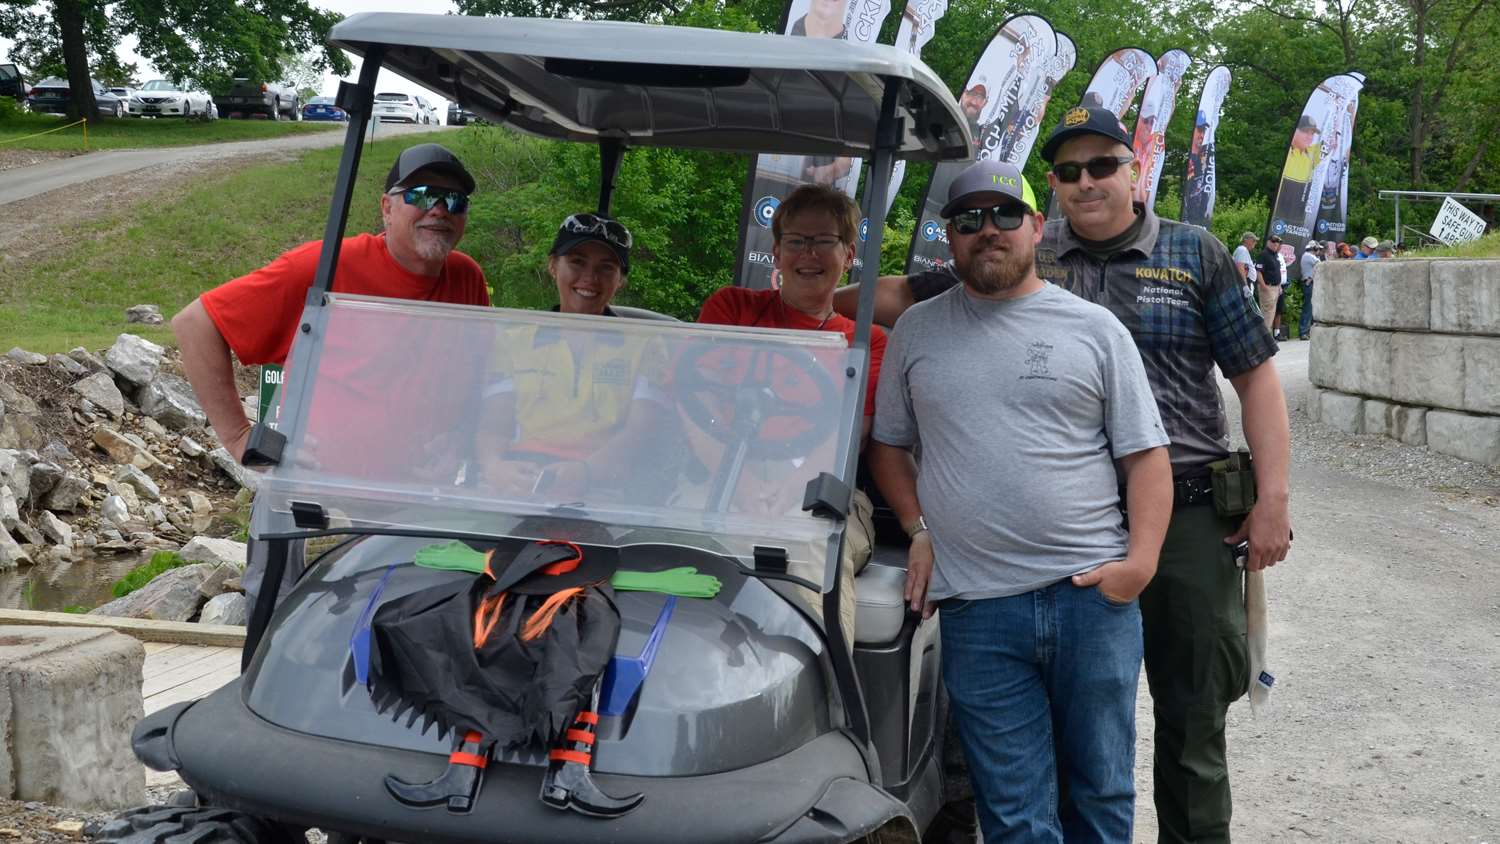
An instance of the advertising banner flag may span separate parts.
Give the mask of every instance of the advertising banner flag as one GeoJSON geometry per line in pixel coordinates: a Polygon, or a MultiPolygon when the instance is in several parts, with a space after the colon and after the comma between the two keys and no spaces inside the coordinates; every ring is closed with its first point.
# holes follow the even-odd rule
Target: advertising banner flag
{"type": "MultiPolygon", "coordinates": [[[[1029,122],[1037,121],[1055,83],[1046,81],[1056,70],[1053,62],[1059,51],[1059,39],[1047,20],[1034,15],[1017,15],[1004,22],[983,51],[967,79],[959,103],[970,124],[977,159],[1013,160],[1018,153],[1023,161],[1037,132],[1025,130],[1029,122]]],[[[914,273],[939,266],[950,259],[944,223],[939,212],[946,199],[949,184],[968,162],[945,162],[937,165],[927,185],[908,255],[907,272],[914,273]]]]}
{"type": "MultiPolygon", "coordinates": [[[[1272,207],[1269,233],[1281,237],[1283,260],[1295,269],[1305,245],[1316,237],[1315,228],[1330,164],[1334,156],[1339,156],[1339,171],[1343,170],[1347,154],[1342,152],[1345,123],[1351,129],[1359,91],[1363,85],[1363,78],[1356,75],[1340,74],[1326,79],[1312,92],[1294,127],[1272,207]]],[[[1338,180],[1342,191],[1342,171],[1338,180]]]]}
{"type": "MultiPolygon", "coordinates": [[[[1355,90],[1341,113],[1330,118],[1330,140],[1326,145],[1328,161],[1325,171],[1316,219],[1313,227],[1315,239],[1321,241],[1345,242],[1347,233],[1347,189],[1350,155],[1357,112],[1359,91],[1355,90]]],[[[1364,76],[1357,72],[1349,72],[1349,76],[1363,84],[1364,76]]]]}
{"type": "Polygon", "coordinates": [[[1138,175],[1134,190],[1134,200],[1143,203],[1148,207],[1154,207],[1165,151],[1165,134],[1175,109],[1175,100],[1185,73],[1191,63],[1191,58],[1181,49],[1172,49],[1157,60],[1157,73],[1147,84],[1134,130],[1132,147],[1138,162],[1138,175]]]}
{"type": "Polygon", "coordinates": [[[1212,218],[1216,192],[1215,138],[1223,103],[1231,80],[1231,72],[1227,67],[1220,65],[1211,70],[1204,84],[1196,115],[1183,186],[1183,201],[1180,217],[1183,222],[1208,228],[1212,218]]]}
{"type": "MultiPolygon", "coordinates": [[[[934,34],[936,22],[947,12],[948,0],[914,0],[904,7],[894,46],[907,50],[914,57],[920,57],[921,50],[934,34]]],[[[906,159],[898,159],[893,166],[885,209],[888,213],[903,183],[906,159]]]]}
{"type": "MultiPolygon", "coordinates": [[[[796,187],[808,183],[831,184],[853,197],[857,188],[861,167],[861,159],[842,156],[764,155],[756,157],[748,175],[740,225],[740,245],[735,271],[736,284],[757,289],[778,287],[771,254],[773,238],[770,226],[776,208],[796,187]]],[[[815,38],[836,38],[862,43],[874,43],[890,7],[890,0],[790,0],[782,32],[787,35],[815,38]]]]}
{"type": "Polygon", "coordinates": [[[1156,62],[1147,51],[1137,48],[1120,48],[1105,58],[1096,69],[1080,102],[1083,107],[1107,107],[1122,119],[1134,101],[1137,94],[1158,72],[1156,62]]]}

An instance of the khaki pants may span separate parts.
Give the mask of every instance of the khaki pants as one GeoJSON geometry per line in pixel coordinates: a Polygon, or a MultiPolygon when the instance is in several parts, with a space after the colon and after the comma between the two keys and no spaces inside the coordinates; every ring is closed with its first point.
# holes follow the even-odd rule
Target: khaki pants
{"type": "Polygon", "coordinates": [[[1275,285],[1267,285],[1256,281],[1256,287],[1261,314],[1267,329],[1271,329],[1276,315],[1276,306],[1280,293],[1280,288],[1275,285]]]}
{"type": "MultiPolygon", "coordinates": [[[[847,647],[852,651],[855,631],[855,577],[867,564],[872,554],[874,530],[873,525],[873,504],[865,493],[857,489],[854,492],[839,563],[840,613],[840,624],[847,647]]],[[[818,619],[822,617],[822,595],[811,590],[798,588],[818,619]]],[[[821,583],[822,572],[803,570],[790,572],[821,583]]]]}

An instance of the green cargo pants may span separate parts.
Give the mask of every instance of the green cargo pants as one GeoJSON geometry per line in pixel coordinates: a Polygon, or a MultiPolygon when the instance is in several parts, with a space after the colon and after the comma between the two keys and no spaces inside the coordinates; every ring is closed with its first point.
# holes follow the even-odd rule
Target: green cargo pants
{"type": "Polygon", "coordinates": [[[1225,718],[1228,705],[1248,691],[1248,660],[1242,574],[1223,539],[1236,530],[1241,519],[1217,516],[1211,503],[1180,508],[1174,512],[1167,532],[1156,575],[1140,597],[1144,639],[1144,660],[1154,711],[1154,796],[1161,844],[1228,842],[1232,806],[1226,759],[1225,718]]]}

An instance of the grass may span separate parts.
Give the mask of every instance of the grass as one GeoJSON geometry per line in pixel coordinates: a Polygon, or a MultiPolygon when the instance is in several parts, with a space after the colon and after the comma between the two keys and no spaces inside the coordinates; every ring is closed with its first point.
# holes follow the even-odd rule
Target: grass
{"type": "Polygon", "coordinates": [[[1432,258],[1467,258],[1471,259],[1500,257],[1500,232],[1493,232],[1478,239],[1453,246],[1441,246],[1408,251],[1404,257],[1432,258]]]}
{"type": "MultiPolygon", "coordinates": [[[[161,147],[260,139],[344,129],[344,123],[318,122],[221,119],[207,123],[195,120],[170,119],[106,118],[88,126],[88,150],[161,147]]],[[[66,125],[69,121],[61,116],[23,113],[0,118],[0,149],[84,151],[82,125],[34,137],[24,137],[66,125]]]]}
{"type": "MultiPolygon", "coordinates": [[[[199,179],[180,192],[166,190],[160,198],[109,217],[67,227],[57,233],[57,242],[72,246],[59,254],[11,268],[0,279],[0,332],[7,348],[14,345],[43,353],[64,352],[78,344],[94,350],[107,347],[125,329],[159,343],[172,341],[170,329],[124,324],[123,311],[134,304],[157,303],[165,315],[174,314],[200,293],[261,266],[291,246],[322,237],[340,149],[310,150],[294,162],[256,165],[199,179]]],[[[363,155],[347,233],[377,230],[379,223],[378,198],[386,172],[401,149],[436,138],[422,133],[376,142],[363,155]]],[[[484,237],[472,227],[462,248],[484,237]]],[[[453,147],[453,132],[441,138],[453,147]]]]}
{"type": "Polygon", "coordinates": [[[121,598],[145,586],[152,580],[164,572],[186,565],[189,561],[172,551],[161,551],[154,554],[148,562],[132,569],[123,577],[114,583],[111,590],[114,598],[121,598]]]}

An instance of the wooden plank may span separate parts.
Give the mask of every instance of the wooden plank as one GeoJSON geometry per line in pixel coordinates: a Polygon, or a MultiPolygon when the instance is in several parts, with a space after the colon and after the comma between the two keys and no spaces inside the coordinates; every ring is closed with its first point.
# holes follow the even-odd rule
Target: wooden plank
{"type": "Polygon", "coordinates": [[[144,642],[143,644],[148,658],[155,654],[162,653],[178,647],[176,644],[157,642],[144,642]]]}
{"type": "Polygon", "coordinates": [[[157,693],[144,699],[144,712],[148,714],[176,703],[196,699],[217,690],[240,676],[239,666],[237,660],[231,664],[222,665],[213,671],[191,681],[157,693]]]}
{"type": "Polygon", "coordinates": [[[246,629],[240,626],[210,625],[186,622],[174,622],[26,610],[0,609],[0,626],[18,625],[62,626],[67,627],[110,628],[143,641],[222,647],[243,647],[246,629]]]}
{"type": "Polygon", "coordinates": [[[142,693],[147,697],[158,692],[173,688],[201,677],[224,665],[225,654],[232,654],[231,659],[238,660],[238,652],[227,649],[205,649],[191,659],[158,673],[146,675],[143,682],[142,693]]]}
{"type": "Polygon", "coordinates": [[[154,676],[163,674],[180,666],[204,658],[205,654],[221,651],[221,648],[207,648],[196,646],[181,645],[168,652],[153,655],[148,653],[143,669],[143,674],[148,680],[154,676]]]}

